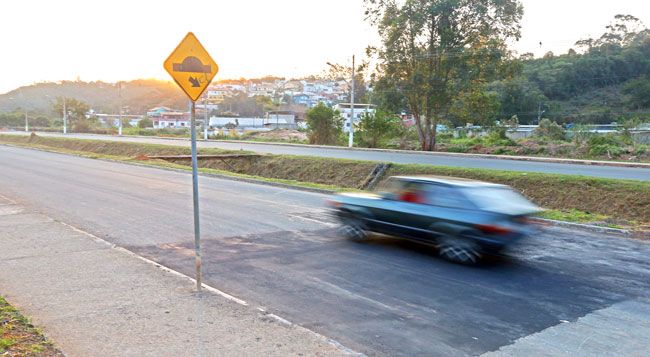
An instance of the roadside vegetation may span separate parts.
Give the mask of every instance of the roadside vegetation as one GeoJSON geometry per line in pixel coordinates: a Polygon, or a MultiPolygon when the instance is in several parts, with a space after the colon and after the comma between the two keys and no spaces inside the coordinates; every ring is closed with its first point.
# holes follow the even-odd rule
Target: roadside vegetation
{"type": "MultiPolygon", "coordinates": [[[[539,205],[551,210],[546,217],[579,222],[590,222],[612,227],[645,226],[650,223],[650,183],[640,181],[607,179],[568,175],[563,175],[409,164],[392,164],[383,177],[395,175],[432,175],[458,177],[505,184],[511,186],[539,205]]],[[[363,190],[377,162],[284,155],[247,155],[242,151],[228,151],[216,149],[200,149],[200,154],[245,154],[235,158],[212,158],[200,160],[199,167],[206,172],[237,176],[243,178],[258,178],[266,181],[325,190],[363,190]]],[[[0,142],[99,158],[106,158],[127,161],[135,161],[145,164],[190,170],[190,158],[171,158],[164,160],[147,160],[147,156],[172,155],[189,155],[189,148],[161,145],[40,137],[34,135],[30,137],[7,135],[0,135],[0,142]]]]}
{"type": "Polygon", "coordinates": [[[0,296],[0,356],[41,356],[48,357],[52,356],[61,357],[65,355],[58,350],[45,338],[40,330],[32,325],[29,320],[7,302],[4,298],[0,296]]]}

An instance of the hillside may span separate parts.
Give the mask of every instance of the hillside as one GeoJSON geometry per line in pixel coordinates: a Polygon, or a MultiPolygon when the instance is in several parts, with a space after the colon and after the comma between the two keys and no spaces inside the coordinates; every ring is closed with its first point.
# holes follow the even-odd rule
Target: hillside
{"type": "MultiPolygon", "coordinates": [[[[0,112],[7,112],[20,108],[24,108],[33,113],[49,116],[53,116],[52,109],[53,103],[57,97],[75,98],[89,104],[91,108],[98,112],[109,113],[117,113],[120,101],[118,85],[114,83],[73,81],[64,81],[57,83],[49,82],[36,84],[19,88],[0,96],[0,112]]],[[[187,106],[187,99],[180,89],[172,82],[155,80],[135,80],[122,83],[122,103],[127,113],[143,114],[149,109],[156,106],[166,106],[181,109],[187,106]]]]}
{"type": "Polygon", "coordinates": [[[598,39],[579,40],[576,45],[580,52],[570,49],[567,54],[557,55],[550,52],[541,58],[534,58],[530,55],[525,55],[514,61],[514,65],[521,67],[520,75],[514,78],[501,80],[490,85],[490,89],[497,93],[500,100],[500,118],[508,118],[517,114],[520,123],[528,124],[536,121],[539,114],[543,110],[543,116],[561,123],[567,122],[582,123],[608,123],[629,118],[649,118],[650,111],[650,30],[644,29],[637,32],[628,31],[638,20],[632,17],[619,15],[616,18],[618,25],[612,27],[598,39]]]}

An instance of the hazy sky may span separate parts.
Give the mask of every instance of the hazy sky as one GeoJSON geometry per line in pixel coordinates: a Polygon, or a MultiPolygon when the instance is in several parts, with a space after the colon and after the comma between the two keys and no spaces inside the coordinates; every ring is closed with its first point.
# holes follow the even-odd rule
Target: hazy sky
{"type": "MultiPolygon", "coordinates": [[[[249,77],[266,75],[297,76],[322,72],[326,62],[348,62],[351,54],[363,55],[365,46],[376,41],[375,31],[363,20],[362,0],[128,0],[40,0],[2,1],[0,74],[0,93],[35,82],[81,79],[111,81],[145,78],[169,79],[161,64],[189,30],[194,32],[221,67],[217,78],[249,77]]],[[[602,34],[605,25],[618,13],[627,13],[637,16],[650,26],[650,0],[523,0],[525,11],[523,22],[523,38],[515,47],[520,53],[533,52],[539,55],[551,50],[561,54],[579,39],[602,34]]]]}

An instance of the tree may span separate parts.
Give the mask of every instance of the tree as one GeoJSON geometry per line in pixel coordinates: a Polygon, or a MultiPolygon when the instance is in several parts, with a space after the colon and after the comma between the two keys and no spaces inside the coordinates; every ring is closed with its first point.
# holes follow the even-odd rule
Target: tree
{"type": "Polygon", "coordinates": [[[218,107],[223,109],[219,114],[223,115],[227,113],[233,114],[234,112],[237,116],[248,117],[260,117],[264,115],[272,105],[272,98],[265,96],[258,96],[250,97],[244,93],[239,93],[235,95],[225,98],[224,102],[218,107]]]}
{"type": "Polygon", "coordinates": [[[365,113],[362,117],[359,123],[358,134],[357,136],[363,145],[372,148],[377,148],[384,139],[392,136],[399,129],[400,121],[399,117],[395,115],[391,115],[384,111],[379,110],[374,113],[365,113]]]}
{"type": "Polygon", "coordinates": [[[0,113],[0,128],[5,126],[10,127],[15,127],[19,126],[24,125],[24,112],[17,110],[12,111],[14,112],[4,113],[0,113]]]}
{"type": "Polygon", "coordinates": [[[53,110],[56,115],[63,115],[64,102],[65,100],[65,106],[67,113],[68,119],[72,122],[79,120],[86,119],[86,115],[90,108],[88,104],[82,101],[72,98],[68,98],[58,97],[53,107],[53,110]]]}
{"type": "Polygon", "coordinates": [[[335,144],[342,127],[342,121],[339,113],[328,107],[324,103],[319,103],[318,105],[308,110],[306,114],[308,131],[309,142],[312,144],[321,144],[319,145],[335,144]]]}
{"type": "Polygon", "coordinates": [[[606,26],[607,32],[603,34],[598,41],[600,45],[607,44],[614,44],[622,46],[629,44],[634,38],[644,27],[643,23],[638,18],[631,15],[619,14],[615,16],[615,17],[613,22],[606,26]]]}
{"type": "Polygon", "coordinates": [[[631,80],[627,82],[623,88],[622,93],[626,95],[627,99],[626,101],[629,107],[633,109],[641,109],[650,108],[650,77],[644,76],[637,79],[631,80]]]}
{"type": "Polygon", "coordinates": [[[54,113],[63,115],[64,103],[67,114],[68,125],[75,131],[80,132],[88,132],[93,123],[87,119],[86,115],[89,111],[90,108],[88,104],[82,101],[72,98],[66,98],[58,97],[53,107],[54,113]]]}
{"type": "Polygon", "coordinates": [[[138,127],[141,128],[151,128],[153,127],[153,123],[151,119],[147,117],[143,117],[138,123],[138,127]]]}
{"type": "MultiPolygon", "coordinates": [[[[355,80],[355,103],[362,103],[368,101],[367,94],[365,77],[364,73],[368,66],[368,62],[362,60],[360,64],[356,65],[354,78],[355,80]]],[[[350,80],[352,76],[352,66],[348,66],[341,64],[334,64],[328,63],[328,70],[324,73],[324,78],[332,80],[342,80],[346,81],[348,85],[351,85],[350,80]]]]}
{"type": "Polygon", "coordinates": [[[520,21],[524,10],[518,0],[365,0],[366,14],[371,23],[376,26],[382,41],[382,47],[376,50],[379,61],[378,71],[385,84],[396,88],[405,99],[408,110],[414,117],[422,150],[430,151],[435,148],[436,126],[440,121],[448,120],[452,103],[475,85],[481,85],[504,75],[504,64],[511,56],[505,41],[520,38],[520,21]]]}
{"type": "Polygon", "coordinates": [[[548,100],[541,91],[536,84],[529,81],[524,77],[515,78],[491,83],[488,88],[498,94],[500,110],[498,114],[498,118],[508,118],[516,115],[520,119],[522,124],[528,124],[537,119],[539,104],[548,102],[548,100]]]}
{"type": "Polygon", "coordinates": [[[489,127],[494,125],[497,116],[500,108],[499,96],[496,92],[488,91],[478,86],[465,92],[461,93],[450,109],[450,114],[453,124],[457,126],[461,126],[467,123],[472,123],[478,125],[489,127]]]}

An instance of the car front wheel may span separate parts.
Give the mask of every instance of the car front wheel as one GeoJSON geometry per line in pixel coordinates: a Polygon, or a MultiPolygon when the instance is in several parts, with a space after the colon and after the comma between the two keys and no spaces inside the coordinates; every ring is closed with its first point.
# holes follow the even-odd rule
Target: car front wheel
{"type": "Polygon", "coordinates": [[[351,215],[342,218],[342,225],[339,230],[341,235],[349,239],[356,241],[361,241],[367,238],[367,234],[365,226],[361,220],[351,215]]]}

